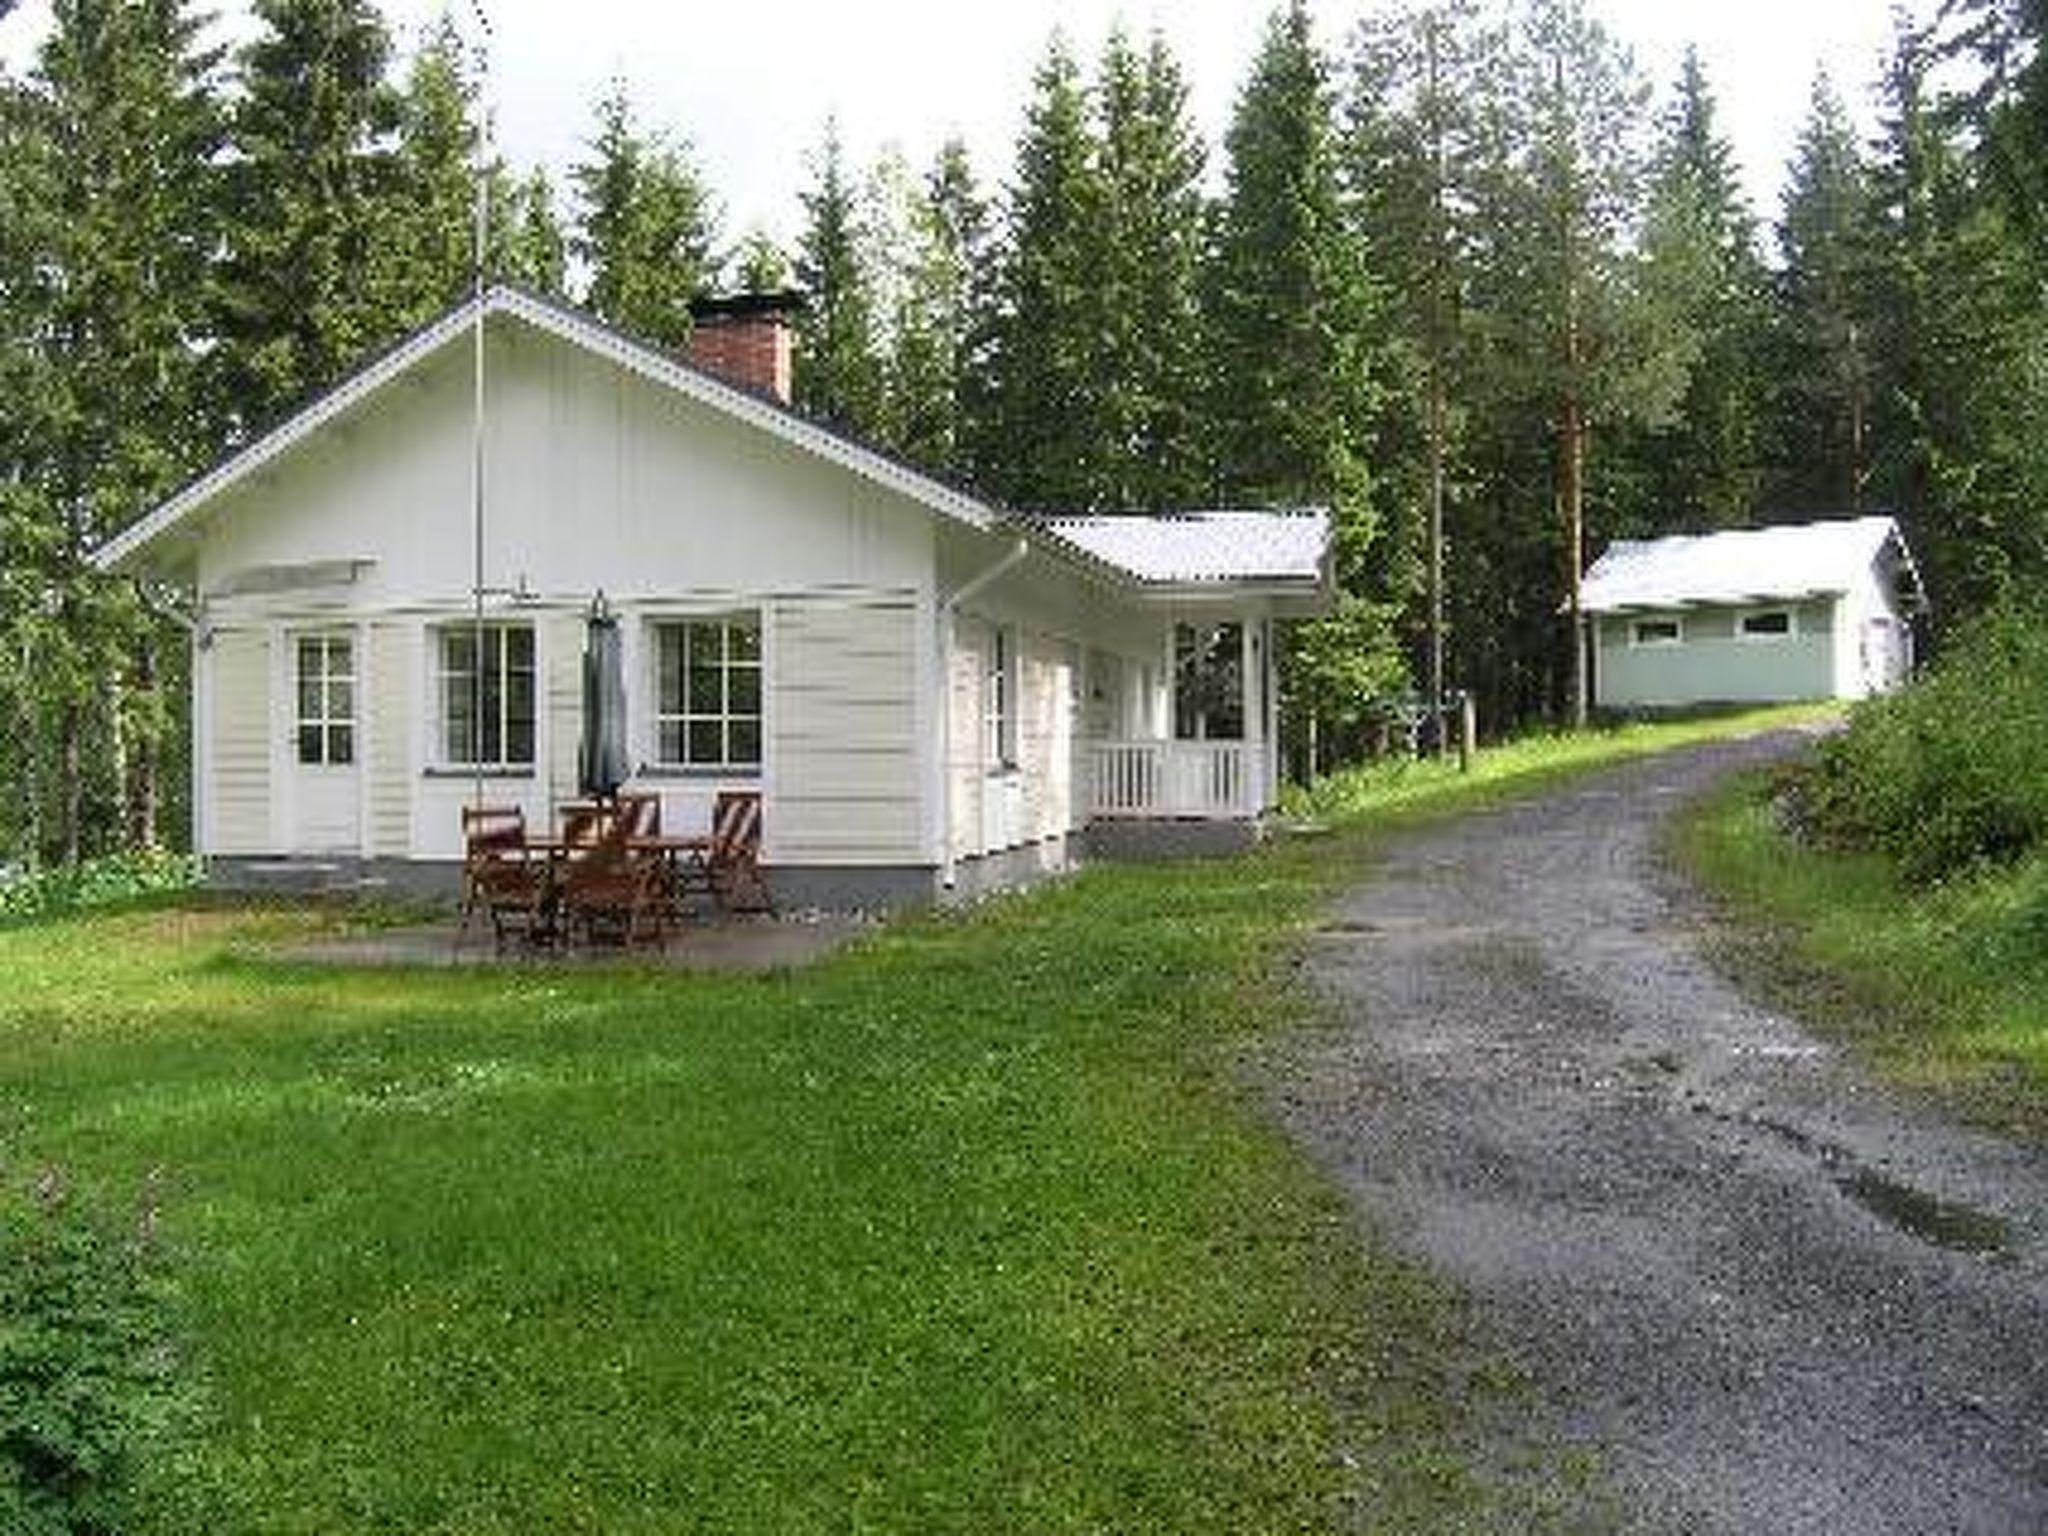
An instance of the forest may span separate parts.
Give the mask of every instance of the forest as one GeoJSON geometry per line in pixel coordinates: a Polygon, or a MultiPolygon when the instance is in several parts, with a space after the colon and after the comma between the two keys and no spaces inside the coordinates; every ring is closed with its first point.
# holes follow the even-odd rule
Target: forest
{"type": "MultiPolygon", "coordinates": [[[[2048,86],[2041,0],[1947,0],[1926,20],[1900,15],[1882,77],[1878,133],[1865,139],[1830,79],[1816,78],[1778,210],[1749,207],[1700,62],[1651,82],[1581,0],[1403,0],[1326,46],[1304,0],[1283,0],[1265,22],[1221,145],[1203,142],[1170,36],[1114,33],[1094,59],[1047,40],[1008,167],[975,166],[957,141],[920,166],[893,152],[853,165],[829,119],[806,168],[794,248],[728,229],[686,135],[688,104],[603,95],[563,187],[538,169],[489,163],[486,268],[666,346],[685,341],[692,297],[739,288],[802,289],[797,407],[1016,510],[1121,512],[1225,505],[1329,507],[1338,526],[1338,608],[1290,636],[1284,708],[1337,754],[1357,745],[1385,699],[1471,689],[1490,732],[1578,715],[1586,686],[1571,619],[1579,570],[1607,539],[1884,510],[1900,516],[1929,584],[1936,634],[2039,582],[2048,561],[2048,86]]],[[[371,0],[255,0],[248,38],[227,49],[193,0],[55,0],[53,29],[29,71],[0,78],[0,863],[2,870],[183,839],[189,596],[96,575],[89,552],[189,478],[469,291],[481,136],[479,65],[451,21],[405,52],[371,0]]]]}

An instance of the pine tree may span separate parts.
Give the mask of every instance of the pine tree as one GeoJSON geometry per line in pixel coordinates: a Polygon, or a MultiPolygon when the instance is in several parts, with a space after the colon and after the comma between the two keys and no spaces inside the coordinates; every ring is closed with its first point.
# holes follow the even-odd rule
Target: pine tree
{"type": "Polygon", "coordinates": [[[1449,675],[1446,594],[1454,488],[1462,478],[1471,343],[1467,335],[1475,233],[1469,226],[1481,144],[1480,116],[1491,64],[1500,54],[1499,32],[1463,0],[1382,12],[1359,28],[1345,143],[1346,173],[1370,238],[1388,299],[1383,406],[1372,428],[1382,518],[1389,527],[1385,563],[1389,595],[1403,604],[1427,698],[1444,699],[1449,675]]]}
{"type": "Polygon", "coordinates": [[[881,416],[882,383],[867,225],[862,217],[857,190],[848,174],[836,122],[828,121],[823,142],[812,168],[813,184],[801,197],[806,223],[799,238],[795,268],[807,301],[799,322],[794,386],[797,405],[814,415],[853,432],[873,432],[881,416]]]}
{"type": "Polygon", "coordinates": [[[1550,503],[1556,517],[1554,583],[1525,578],[1565,620],[1548,648],[1568,719],[1583,721],[1589,685],[1578,598],[1587,540],[1588,445],[1596,428],[1667,417],[1684,372],[1672,366],[1672,337],[1644,334],[1642,311],[1631,306],[1632,278],[1625,241],[1641,188],[1642,154],[1638,135],[1646,94],[1627,53],[1590,17],[1582,0],[1529,0],[1521,15],[1502,113],[1505,141],[1487,224],[1493,270],[1488,322],[1495,344],[1490,361],[1527,411],[1547,420],[1550,438],[1550,503]]]}
{"type": "Polygon", "coordinates": [[[689,302],[715,283],[716,214],[713,199],[683,145],[641,133],[622,85],[618,83],[597,108],[598,134],[589,147],[589,157],[571,170],[580,209],[571,247],[590,272],[584,303],[603,319],[645,339],[669,345],[679,344],[689,336],[689,302]]]}
{"type": "Polygon", "coordinates": [[[974,479],[992,495],[1020,507],[1074,511],[1092,508],[1098,447],[1099,311],[1095,285],[1099,276],[1102,197],[1095,142],[1082,78],[1063,40],[1054,36],[1036,72],[1012,184],[1003,199],[1000,248],[991,265],[963,390],[974,479]]]}
{"type": "Polygon", "coordinates": [[[385,78],[390,52],[388,33],[371,0],[254,0],[260,31],[238,54],[241,94],[231,125],[232,164],[226,187],[229,223],[220,287],[218,388],[231,434],[244,435],[278,418],[312,392],[339,380],[364,354],[403,332],[378,293],[376,250],[396,172],[392,142],[399,121],[399,100],[385,78]]]}
{"type": "Polygon", "coordinates": [[[1636,508],[1613,521],[1613,531],[1644,535],[1743,525],[1754,519],[1762,478],[1763,363],[1761,345],[1766,323],[1767,276],[1756,250],[1753,220],[1745,205],[1731,149],[1715,125],[1714,104],[1696,51],[1688,49],[1650,173],[1638,281],[1650,320],[1673,348],[1669,359],[1685,376],[1672,419],[1639,429],[1624,444],[1622,474],[1634,473],[1636,508]]]}
{"type": "Polygon", "coordinates": [[[1771,417],[1768,503],[1790,516],[1836,515],[1864,508],[1872,467],[1871,420],[1877,387],[1872,356],[1874,231],[1868,174],[1842,104],[1824,73],[1817,78],[1794,160],[1778,233],[1780,251],[1771,342],[1773,372],[1778,382],[1771,417]]]}

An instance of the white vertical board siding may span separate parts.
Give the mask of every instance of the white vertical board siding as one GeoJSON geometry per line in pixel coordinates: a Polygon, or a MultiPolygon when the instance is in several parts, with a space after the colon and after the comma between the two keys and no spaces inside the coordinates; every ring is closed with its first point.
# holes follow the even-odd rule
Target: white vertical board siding
{"type": "Polygon", "coordinates": [[[369,667],[363,707],[367,716],[367,851],[374,856],[408,857],[412,850],[414,770],[413,763],[413,722],[416,712],[417,668],[413,640],[417,627],[398,620],[381,620],[369,626],[369,667]]]}
{"type": "Polygon", "coordinates": [[[1024,816],[1018,840],[1033,841],[1061,835],[1069,830],[1073,777],[1071,735],[1069,719],[1072,670],[1065,643],[1047,634],[1021,636],[1018,665],[1018,760],[1024,782],[1024,816]]]}
{"type": "Polygon", "coordinates": [[[791,864],[916,864],[922,856],[916,648],[919,636],[916,599],[908,594],[859,598],[818,596],[783,598],[772,604],[764,654],[768,671],[765,776],[768,786],[764,855],[769,862],[791,864]]]}
{"type": "Polygon", "coordinates": [[[950,806],[952,851],[955,857],[969,857],[985,852],[983,834],[987,765],[984,759],[985,736],[983,678],[991,632],[983,621],[956,614],[953,619],[949,715],[950,739],[946,746],[944,770],[951,778],[950,806]]]}
{"type": "MultiPolygon", "coordinates": [[[[572,613],[549,615],[535,622],[541,715],[537,753],[542,756],[545,787],[540,810],[541,825],[547,824],[547,808],[577,796],[579,789],[578,756],[581,737],[582,684],[582,659],[587,620],[572,613]]],[[[638,701],[629,686],[629,719],[638,701]]]]}
{"type": "Polygon", "coordinates": [[[217,630],[202,662],[207,669],[209,728],[205,745],[210,801],[204,821],[206,840],[205,853],[239,855],[275,852],[272,822],[272,754],[271,647],[266,630],[217,630]]]}

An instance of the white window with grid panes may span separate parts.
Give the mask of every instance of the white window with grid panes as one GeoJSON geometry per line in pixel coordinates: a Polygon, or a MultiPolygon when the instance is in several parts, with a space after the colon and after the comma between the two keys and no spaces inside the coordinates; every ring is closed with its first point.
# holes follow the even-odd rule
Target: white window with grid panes
{"type": "Polygon", "coordinates": [[[762,686],[761,631],[759,615],[739,614],[655,624],[655,754],[658,767],[754,773],[760,769],[762,746],[762,686]]]}
{"type": "Polygon", "coordinates": [[[343,634],[306,634],[296,639],[296,752],[301,765],[346,765],[354,763],[356,726],[354,650],[351,637],[343,634]]]}
{"type": "Polygon", "coordinates": [[[531,767],[535,760],[536,679],[534,630],[530,624],[492,623],[453,623],[435,631],[440,762],[450,766],[517,771],[531,767]]]}

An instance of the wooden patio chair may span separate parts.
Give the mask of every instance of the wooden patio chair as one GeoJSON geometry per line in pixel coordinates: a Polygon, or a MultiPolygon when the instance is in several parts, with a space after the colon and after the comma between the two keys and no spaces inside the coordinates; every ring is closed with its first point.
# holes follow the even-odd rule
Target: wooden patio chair
{"type": "Polygon", "coordinates": [[[617,814],[625,835],[630,839],[651,839],[661,836],[661,798],[658,793],[649,791],[631,792],[622,791],[616,797],[617,814]]]}
{"type": "Polygon", "coordinates": [[[758,862],[762,837],[763,815],[761,794],[758,790],[720,791],[714,803],[710,842],[704,865],[706,879],[717,902],[728,911],[774,914],[776,907],[758,862]]]}
{"type": "Polygon", "coordinates": [[[609,942],[629,945],[663,938],[668,911],[666,874],[660,857],[630,847],[621,822],[616,821],[582,851],[571,851],[559,867],[555,885],[564,929],[578,931],[591,943],[609,942]]]}
{"type": "Polygon", "coordinates": [[[546,941],[550,934],[549,883],[545,861],[535,856],[527,841],[523,809],[516,806],[464,807],[461,813],[464,842],[462,915],[457,940],[479,913],[489,917],[499,951],[516,938],[532,946],[546,941]]]}

